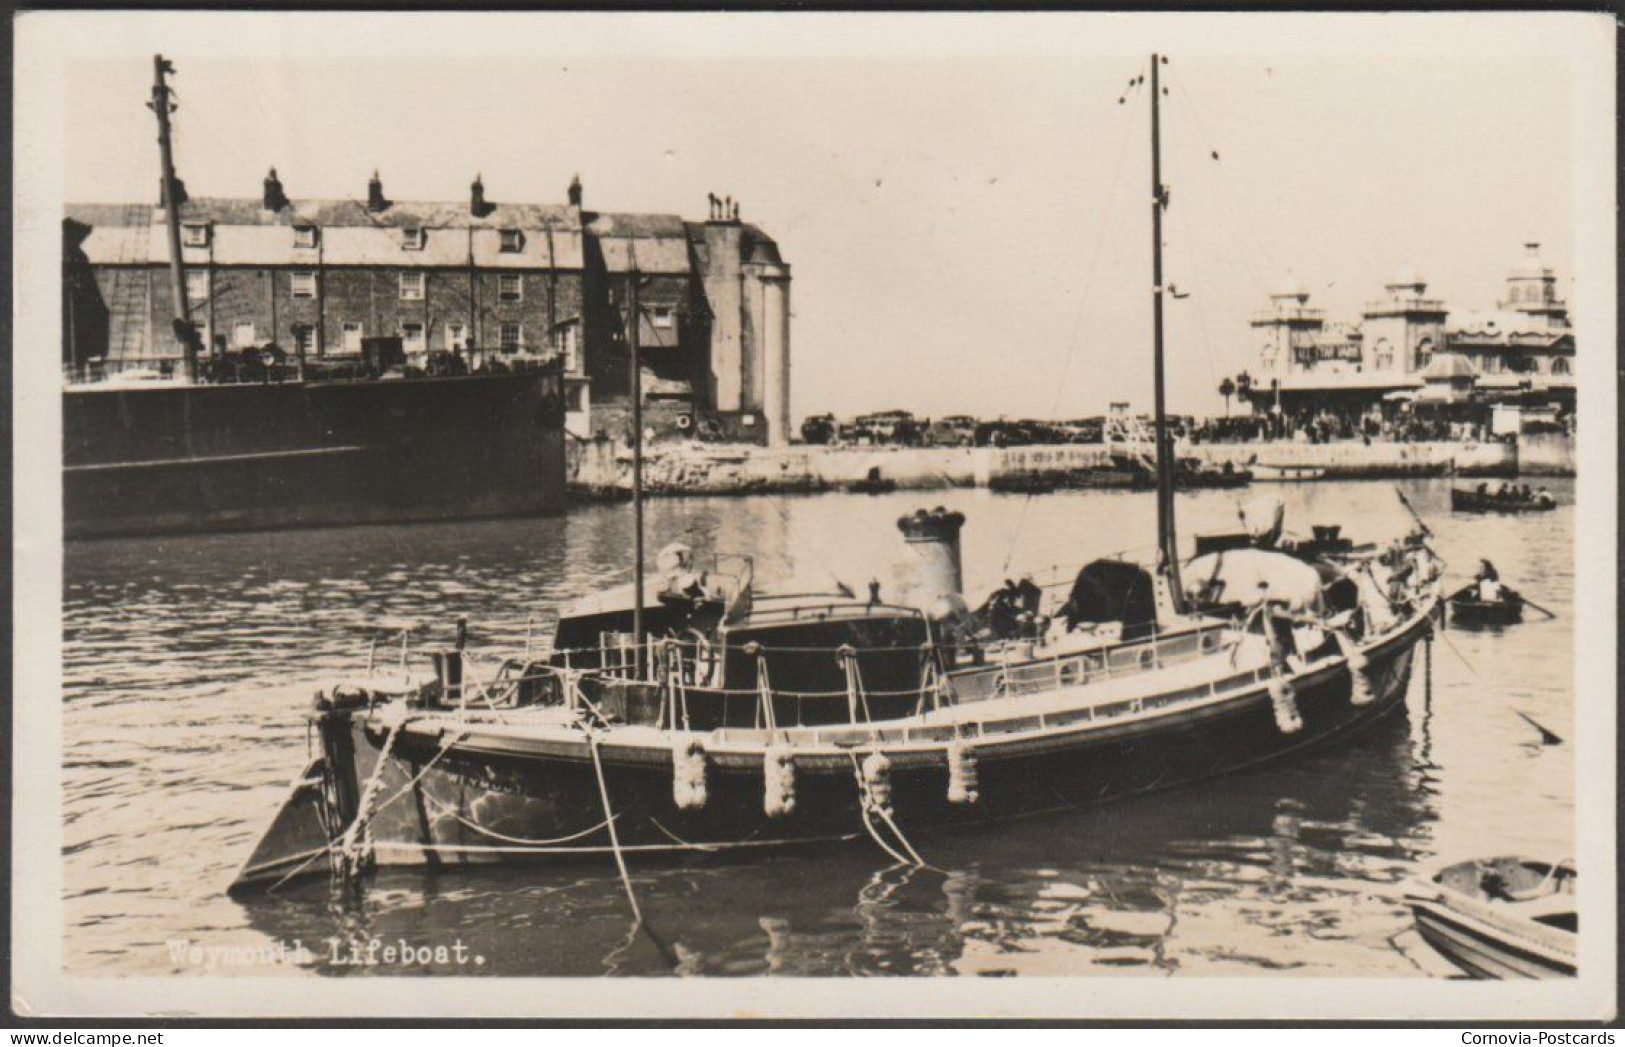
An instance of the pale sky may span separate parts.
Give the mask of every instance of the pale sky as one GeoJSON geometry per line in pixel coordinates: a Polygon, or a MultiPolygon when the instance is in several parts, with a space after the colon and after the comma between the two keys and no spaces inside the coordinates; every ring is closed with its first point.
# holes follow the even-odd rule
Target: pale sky
{"type": "MultiPolygon", "coordinates": [[[[585,57],[569,58],[568,26],[530,15],[509,24],[547,42],[536,55],[400,55],[378,45],[356,58],[221,57],[192,38],[167,51],[177,67],[177,165],[192,195],[257,196],[267,167],[276,166],[291,197],[361,195],[374,166],[394,199],[462,199],[478,171],[492,200],[562,203],[571,174],[581,173],[588,209],[662,211],[703,220],[708,190],[739,199],[743,216],[773,234],[793,268],[793,404],[795,415],[902,407],[919,413],[1067,417],[1099,413],[1115,398],[1150,406],[1148,92],[1121,106],[1117,98],[1148,61],[1134,54],[965,53],[903,47],[909,54],[774,53],[755,58],[647,54],[619,58],[600,41],[585,57]]],[[[1167,303],[1172,410],[1218,412],[1218,379],[1256,364],[1248,319],[1291,271],[1334,318],[1351,319],[1402,265],[1420,269],[1433,294],[1460,308],[1491,308],[1526,239],[1539,240],[1567,298],[1575,294],[1571,74],[1561,55],[1475,57],[1480,49],[1307,58],[1276,52],[1264,35],[1221,56],[1171,57],[1163,110],[1167,277],[1191,297],[1167,303]]],[[[158,182],[149,49],[123,56],[69,62],[64,196],[74,201],[151,201],[158,182]]],[[[408,32],[420,45],[447,23],[419,18],[408,32]]],[[[290,56],[308,51],[292,25],[280,35],[290,56]]]]}

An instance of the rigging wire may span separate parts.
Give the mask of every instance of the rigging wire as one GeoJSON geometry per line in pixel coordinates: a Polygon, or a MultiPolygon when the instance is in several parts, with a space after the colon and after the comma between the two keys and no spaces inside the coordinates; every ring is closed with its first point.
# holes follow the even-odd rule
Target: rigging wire
{"type": "Polygon", "coordinates": [[[1185,252],[1190,260],[1191,270],[1197,279],[1198,291],[1193,295],[1204,351],[1204,357],[1210,389],[1216,388],[1218,379],[1215,367],[1215,356],[1203,299],[1203,290],[1217,285],[1209,283],[1200,261],[1201,252],[1197,248],[1197,240],[1190,223],[1184,216],[1188,208],[1183,208],[1177,216],[1184,242],[1190,246],[1185,252]]]}
{"type": "MultiPolygon", "coordinates": [[[[1140,104],[1144,75],[1136,74],[1119,99],[1119,104],[1130,104],[1115,159],[1093,251],[1087,266],[1079,294],[1051,412],[1052,417],[1058,413],[1065,397],[1067,384],[1079,346],[1081,331],[1087,305],[1090,300],[1111,221],[1115,211],[1114,205],[1122,177],[1123,169],[1133,131],[1139,124],[1139,114],[1145,107],[1140,104]]],[[[1000,574],[1007,573],[1022,533],[1033,494],[1029,492],[1022,503],[1000,574]]]]}
{"type": "MultiPolygon", "coordinates": [[[[1231,181],[1212,137],[1202,119],[1192,92],[1181,82],[1176,82],[1177,96],[1183,104],[1190,123],[1194,125],[1198,140],[1206,143],[1206,147],[1214,158],[1212,179],[1226,214],[1237,228],[1241,239],[1254,251],[1267,272],[1277,272],[1276,261],[1267,249],[1258,233],[1258,225],[1253,223],[1231,181]]],[[[1252,259],[1246,259],[1245,263],[1262,293],[1268,294],[1268,284],[1251,269],[1252,259]]]]}

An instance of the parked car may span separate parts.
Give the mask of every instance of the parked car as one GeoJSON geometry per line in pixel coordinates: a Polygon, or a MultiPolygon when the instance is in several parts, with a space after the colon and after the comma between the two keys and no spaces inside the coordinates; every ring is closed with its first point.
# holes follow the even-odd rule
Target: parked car
{"type": "Polygon", "coordinates": [[[819,414],[807,417],[801,424],[801,437],[806,444],[825,445],[834,441],[838,433],[838,428],[834,414],[819,414]]]}
{"type": "Polygon", "coordinates": [[[856,417],[850,428],[850,438],[854,443],[881,445],[914,445],[920,442],[923,428],[908,411],[883,411],[856,417]]]}
{"type": "Polygon", "coordinates": [[[978,421],[974,417],[966,415],[949,415],[931,422],[925,427],[924,442],[930,445],[941,446],[974,446],[978,421]]]}

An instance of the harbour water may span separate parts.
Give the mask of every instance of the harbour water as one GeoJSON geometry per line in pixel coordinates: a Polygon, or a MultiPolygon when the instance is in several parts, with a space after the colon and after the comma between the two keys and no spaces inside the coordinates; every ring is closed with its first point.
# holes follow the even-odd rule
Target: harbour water
{"type": "MultiPolygon", "coordinates": [[[[1432,859],[1507,852],[1561,858],[1574,850],[1573,747],[1544,745],[1516,709],[1573,738],[1573,481],[1554,480],[1558,511],[1517,517],[1451,515],[1447,480],[1399,483],[1433,528],[1457,585],[1487,556],[1507,582],[1559,615],[1500,631],[1447,630],[1413,681],[1406,711],[1342,746],[1203,787],[1006,825],[994,831],[914,839],[930,868],[905,873],[868,845],[762,859],[631,866],[647,927],[635,934],[613,864],[504,867],[445,875],[385,870],[359,907],[334,905],[323,881],[239,904],[224,889],[307,753],[303,715],[315,690],[364,667],[370,640],[411,625],[420,642],[449,643],[457,615],[468,615],[473,645],[512,649],[547,635],[562,601],[628,577],[630,520],[625,506],[582,507],[561,518],[71,544],[64,581],[64,959],[70,974],[201,973],[363,975],[821,975],[1300,974],[1314,976],[1449,976],[1452,970],[1417,940],[1401,898],[1404,880],[1432,859]]],[[[902,551],[895,518],[924,504],[963,510],[967,592],[973,601],[1014,572],[1125,551],[1147,557],[1155,507],[1151,493],[1095,491],[1028,496],[961,490],[657,501],[648,507],[650,548],[678,538],[703,551],[752,552],[762,581],[889,586],[902,551]]],[[[1335,521],[1355,540],[1390,540],[1411,525],[1389,482],[1278,485],[1292,532],[1335,521]]],[[[1234,530],[1237,504],[1264,491],[1182,494],[1181,534],[1234,530]]]]}

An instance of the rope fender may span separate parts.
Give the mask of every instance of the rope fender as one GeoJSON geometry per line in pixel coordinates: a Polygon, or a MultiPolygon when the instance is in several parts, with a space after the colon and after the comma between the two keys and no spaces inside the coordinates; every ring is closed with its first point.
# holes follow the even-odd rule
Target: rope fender
{"type": "Polygon", "coordinates": [[[1292,734],[1302,729],[1304,725],[1297,705],[1295,691],[1292,684],[1278,672],[1271,677],[1268,688],[1277,727],[1284,734],[1292,734]]]}
{"type": "Polygon", "coordinates": [[[786,817],[793,813],[796,805],[794,756],[788,748],[771,744],[763,753],[764,794],[764,811],[769,818],[786,817]]]}
{"type": "Polygon", "coordinates": [[[963,739],[956,738],[947,748],[947,759],[949,778],[947,796],[949,802],[958,805],[975,804],[979,798],[977,762],[975,756],[963,739]]]}
{"type": "Polygon", "coordinates": [[[863,781],[869,801],[878,812],[889,815],[891,808],[892,789],[890,773],[891,769],[891,762],[885,755],[877,751],[869,754],[862,762],[861,768],[863,781]]]}
{"type": "Polygon", "coordinates": [[[704,741],[695,735],[675,742],[672,749],[673,771],[673,797],[675,805],[681,810],[695,810],[705,807],[708,797],[706,776],[707,772],[706,752],[704,741]]]}
{"type": "Polygon", "coordinates": [[[1351,703],[1356,706],[1364,706],[1370,704],[1375,698],[1368,658],[1358,647],[1357,643],[1342,629],[1332,631],[1345,658],[1349,673],[1351,688],[1351,703]]]}

